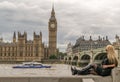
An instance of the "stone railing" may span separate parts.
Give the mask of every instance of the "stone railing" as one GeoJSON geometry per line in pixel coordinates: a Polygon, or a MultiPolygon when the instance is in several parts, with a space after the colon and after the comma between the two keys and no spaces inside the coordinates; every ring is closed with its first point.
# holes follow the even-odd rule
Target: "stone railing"
{"type": "Polygon", "coordinates": [[[7,76],[7,75],[2,77],[1,75],[0,80],[0,82],[120,82],[120,69],[118,66],[116,69],[115,67],[112,71],[112,75],[111,76],[101,77],[103,76],[91,75],[84,75],[83,77],[83,75],[67,76],[69,77],[65,76],[66,77],[62,76],[58,76],[60,77],[54,76],[55,77],[50,76],[52,77],[48,76],[49,77],[45,76],[45,77],[42,76],[38,77],[40,76],[35,77],[29,76],[23,76],[25,75],[21,76],[13,76],[15,77],[11,76],[7,76]]]}

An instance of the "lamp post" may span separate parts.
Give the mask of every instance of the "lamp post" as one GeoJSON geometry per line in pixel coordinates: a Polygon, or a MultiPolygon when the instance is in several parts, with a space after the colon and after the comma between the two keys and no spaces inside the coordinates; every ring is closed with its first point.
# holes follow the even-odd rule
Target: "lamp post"
{"type": "MultiPolygon", "coordinates": [[[[79,57],[80,49],[80,44],[78,47],[78,55],[79,57]]],[[[78,56],[77,65],[78,67],[79,65],[79,63],[80,61],[78,56]]]]}
{"type": "Polygon", "coordinates": [[[117,49],[118,55],[118,64],[119,62],[118,66],[120,66],[120,55],[119,51],[120,53],[120,48],[119,45],[117,49]]]}
{"type": "Polygon", "coordinates": [[[120,66],[120,42],[118,41],[116,41],[117,45],[116,43],[115,48],[117,54],[118,60],[118,66],[120,66]]]}
{"type": "Polygon", "coordinates": [[[93,63],[93,52],[92,45],[92,41],[91,39],[90,46],[90,52],[91,54],[90,59],[90,63],[93,63]]]}
{"type": "Polygon", "coordinates": [[[90,63],[93,63],[93,50],[90,51],[91,55],[90,63]]]}
{"type": "Polygon", "coordinates": [[[80,46],[78,46],[78,56],[80,51],[80,46]]]}

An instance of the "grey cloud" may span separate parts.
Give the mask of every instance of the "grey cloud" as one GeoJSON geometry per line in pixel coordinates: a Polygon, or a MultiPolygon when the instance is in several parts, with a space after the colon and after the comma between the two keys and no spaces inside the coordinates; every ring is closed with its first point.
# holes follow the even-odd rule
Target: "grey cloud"
{"type": "MultiPolygon", "coordinates": [[[[117,34],[120,35],[119,29],[120,25],[120,2],[119,0],[113,1],[115,0],[55,0],[54,4],[55,6],[56,16],[58,24],[58,49],[59,47],[61,51],[65,51],[66,46],[68,42],[72,42],[74,44],[77,38],[78,38],[82,35],[85,35],[85,38],[88,39],[90,35],[93,35],[93,38],[97,39],[99,35],[102,37],[108,35],[110,40],[113,41],[115,41],[114,37],[116,33],[117,34]]],[[[51,11],[52,5],[52,1],[50,0],[0,0],[0,33],[4,38],[4,39],[8,41],[12,39],[12,36],[14,31],[20,31],[22,32],[27,31],[28,35],[28,39],[32,39],[33,37],[33,33],[35,30],[38,34],[41,30],[43,34],[43,41],[47,46],[48,42],[48,23],[51,11]]]]}

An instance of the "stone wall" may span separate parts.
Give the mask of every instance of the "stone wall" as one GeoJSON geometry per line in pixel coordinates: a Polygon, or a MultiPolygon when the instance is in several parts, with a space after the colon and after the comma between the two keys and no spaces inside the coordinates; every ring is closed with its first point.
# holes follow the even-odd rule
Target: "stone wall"
{"type": "Polygon", "coordinates": [[[119,82],[120,80],[120,69],[118,66],[116,69],[115,67],[112,71],[112,75],[111,76],[101,77],[103,76],[91,75],[78,75],[80,76],[76,75],[75,76],[61,77],[63,76],[57,77],[58,76],[54,77],[56,76],[52,77],[46,77],[48,76],[44,77],[37,77],[23,76],[25,75],[18,77],[15,76],[13,77],[10,76],[0,77],[0,82],[85,82],[89,79],[91,80],[88,82],[119,82]],[[84,80],[87,79],[86,81],[84,80]]]}

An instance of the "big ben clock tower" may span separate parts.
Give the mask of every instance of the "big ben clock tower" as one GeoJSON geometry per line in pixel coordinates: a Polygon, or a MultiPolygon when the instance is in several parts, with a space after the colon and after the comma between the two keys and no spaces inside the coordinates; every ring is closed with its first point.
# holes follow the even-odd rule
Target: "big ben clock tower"
{"type": "Polygon", "coordinates": [[[48,26],[49,32],[49,56],[52,55],[56,55],[57,51],[57,21],[55,15],[54,7],[53,5],[51,13],[51,17],[50,17],[48,25],[50,26],[48,26]]]}

